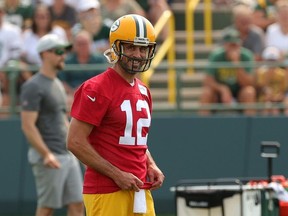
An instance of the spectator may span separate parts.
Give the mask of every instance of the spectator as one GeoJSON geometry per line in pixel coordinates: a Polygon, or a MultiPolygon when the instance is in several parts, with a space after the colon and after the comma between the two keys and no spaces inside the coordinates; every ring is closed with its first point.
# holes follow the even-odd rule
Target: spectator
{"type": "MultiPolygon", "coordinates": [[[[256,92],[253,86],[254,80],[251,66],[243,65],[243,62],[252,63],[253,61],[253,56],[252,52],[242,46],[240,37],[238,31],[232,29],[223,33],[223,46],[216,49],[210,55],[209,60],[211,68],[208,69],[206,77],[204,81],[204,86],[203,93],[200,99],[201,105],[206,105],[219,102],[224,104],[231,105],[235,102],[248,104],[256,102],[256,92]],[[226,63],[232,64],[230,68],[229,65],[225,66],[213,67],[217,63],[226,63]]],[[[255,110],[245,108],[244,113],[250,115],[255,114],[255,110]]],[[[201,110],[200,114],[206,115],[211,113],[209,110],[201,110]]]]}
{"type": "Polygon", "coordinates": [[[26,4],[22,4],[22,1],[20,0],[5,0],[5,13],[6,11],[5,20],[6,20],[13,24],[17,25],[19,27],[24,30],[25,29],[31,27],[32,17],[34,8],[33,7],[33,6],[26,4]]]}
{"type": "MultiPolygon", "coordinates": [[[[162,15],[163,13],[163,12],[170,9],[169,5],[166,0],[145,0],[147,1],[140,0],[136,0],[136,1],[144,10],[146,14],[146,17],[151,21],[154,26],[162,15]]],[[[161,33],[161,39],[163,39],[167,38],[169,32],[168,31],[168,25],[166,25],[163,29],[161,33]]]]}
{"type": "Polygon", "coordinates": [[[105,57],[101,54],[97,53],[92,53],[91,51],[92,41],[91,36],[86,30],[81,30],[75,37],[73,43],[73,51],[69,53],[65,61],[67,65],[71,64],[75,65],[76,63],[80,69],[81,65],[85,65],[78,71],[72,71],[66,70],[60,73],[59,76],[60,79],[64,84],[66,91],[68,94],[68,104],[70,108],[70,106],[73,98],[74,92],[83,82],[102,72],[102,70],[95,67],[90,70],[86,70],[85,67],[86,64],[96,64],[94,65],[105,63],[106,61],[105,57]]]}
{"type": "Polygon", "coordinates": [[[76,24],[76,20],[77,16],[75,9],[71,7],[65,3],[65,0],[54,0],[52,5],[48,7],[53,21],[53,25],[57,25],[62,27],[66,32],[67,38],[71,39],[71,28],[76,24]]]}
{"type": "Polygon", "coordinates": [[[162,14],[165,10],[169,10],[170,8],[166,0],[156,0],[158,1],[152,0],[148,0],[148,2],[150,6],[150,8],[147,15],[148,15],[148,18],[155,24],[158,20],[162,14]]]}
{"type": "MultiPolygon", "coordinates": [[[[259,68],[256,73],[256,80],[258,95],[258,101],[266,104],[269,106],[275,103],[281,103],[287,100],[285,95],[287,91],[287,74],[286,70],[280,67],[280,64],[283,59],[281,53],[279,49],[275,47],[267,47],[263,52],[262,56],[263,60],[267,62],[268,65],[264,65],[259,68]],[[279,65],[269,65],[269,63],[278,63],[279,65]]],[[[262,113],[264,114],[277,115],[281,113],[281,109],[277,108],[273,108],[273,106],[270,108],[264,109],[262,113]]]]}
{"type": "Polygon", "coordinates": [[[100,3],[96,0],[87,0],[78,8],[79,18],[79,23],[78,23],[73,27],[72,31],[73,35],[76,35],[79,31],[83,29],[87,31],[92,35],[93,41],[92,48],[92,52],[104,52],[109,46],[109,37],[110,25],[105,22],[102,18],[100,7],[100,3]]]}
{"type": "Polygon", "coordinates": [[[232,9],[233,17],[233,26],[228,27],[225,29],[226,31],[230,28],[235,28],[239,32],[243,47],[249,49],[254,55],[254,59],[257,61],[261,60],[261,55],[265,47],[265,35],[262,29],[256,26],[252,23],[252,19],[253,13],[252,9],[249,6],[242,4],[238,5],[237,5],[232,9]]]}
{"type": "Polygon", "coordinates": [[[0,89],[2,96],[2,106],[10,104],[9,99],[9,83],[7,74],[2,70],[7,64],[10,60],[14,60],[19,61],[23,47],[23,43],[21,35],[21,29],[17,26],[10,23],[4,20],[5,12],[5,8],[4,3],[2,0],[0,3],[0,42],[1,46],[0,53],[0,85],[1,89],[0,89]]]}
{"type": "Polygon", "coordinates": [[[281,51],[283,55],[287,57],[288,51],[288,1],[284,0],[280,0],[276,3],[277,15],[277,22],[270,25],[267,29],[266,36],[266,40],[267,46],[273,46],[277,48],[281,51]]]}
{"type": "Polygon", "coordinates": [[[67,37],[65,32],[63,28],[59,26],[53,26],[52,24],[52,20],[51,15],[48,9],[49,8],[44,5],[39,4],[36,8],[35,8],[32,20],[32,24],[31,28],[26,30],[23,34],[24,48],[22,56],[24,62],[31,65],[40,65],[41,63],[41,59],[39,54],[36,49],[36,46],[40,38],[45,35],[49,33],[55,34],[59,36],[62,40],[67,40],[67,37]]]}
{"type": "Polygon", "coordinates": [[[256,3],[257,0],[234,0],[230,2],[232,3],[231,4],[232,6],[241,5],[239,4],[245,5],[249,7],[254,11],[254,9],[256,5],[257,1],[256,3]]]}
{"type": "Polygon", "coordinates": [[[254,9],[253,18],[253,20],[254,24],[266,31],[267,27],[271,24],[275,22],[276,22],[276,14],[275,3],[279,0],[257,0],[257,3],[254,9]]]}
{"type": "Polygon", "coordinates": [[[37,44],[37,50],[43,61],[38,73],[37,73],[22,86],[21,93],[21,121],[22,129],[30,145],[28,153],[28,160],[31,165],[36,185],[37,199],[37,205],[36,216],[53,215],[53,210],[67,206],[67,215],[84,216],[84,211],[81,194],[82,178],[82,173],[78,161],[66,148],[66,137],[69,123],[66,113],[66,95],[64,89],[59,79],[57,79],[57,71],[64,68],[64,63],[65,51],[69,46],[56,35],[49,34],[42,37],[37,44]]]}
{"type": "Polygon", "coordinates": [[[111,21],[112,23],[117,19],[122,16],[128,14],[136,14],[144,16],[146,15],[145,12],[141,6],[134,0],[101,0],[101,10],[102,16],[104,20],[107,19],[111,21]]]}
{"type": "MultiPolygon", "coordinates": [[[[66,2],[64,3],[71,7],[76,11],[78,11],[82,4],[86,4],[84,3],[88,0],[63,0],[66,2]]],[[[33,1],[39,1],[37,2],[45,5],[48,6],[48,7],[53,5],[54,0],[35,0],[33,1]]]]}
{"type": "Polygon", "coordinates": [[[229,6],[230,6],[231,2],[231,0],[213,0],[213,3],[217,6],[226,6],[224,5],[229,6]]]}

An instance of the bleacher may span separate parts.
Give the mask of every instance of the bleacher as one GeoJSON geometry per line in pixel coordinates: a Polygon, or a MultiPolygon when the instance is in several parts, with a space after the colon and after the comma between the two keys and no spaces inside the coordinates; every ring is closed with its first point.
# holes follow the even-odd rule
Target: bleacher
{"type": "MultiPolygon", "coordinates": [[[[199,3],[196,5],[194,13],[194,29],[192,37],[193,41],[193,61],[187,59],[187,53],[191,53],[187,44],[186,17],[186,11],[188,0],[174,0],[171,4],[171,10],[173,15],[175,40],[173,49],[175,56],[175,60],[172,65],[172,66],[175,71],[175,76],[172,81],[174,86],[169,88],[169,80],[171,82],[171,77],[168,72],[169,68],[168,53],[154,69],[154,73],[149,78],[149,85],[152,95],[154,112],[161,112],[165,111],[172,112],[182,112],[197,113],[200,107],[199,98],[202,92],[202,86],[204,75],[204,71],[208,61],[208,54],[220,43],[222,29],[232,24],[231,9],[228,5],[214,5],[212,0],[199,0],[199,3]],[[204,28],[205,24],[205,5],[208,1],[211,3],[211,18],[212,24],[211,39],[212,43],[208,45],[205,39],[207,35],[204,28]],[[173,95],[171,98],[171,91],[173,95]]],[[[0,107],[0,113],[14,112],[18,112],[17,101],[12,101],[12,107],[0,107]]],[[[11,96],[15,93],[15,89],[13,89],[13,85],[11,85],[11,96]]],[[[157,47],[159,49],[164,42],[160,40],[157,47]]],[[[216,108],[222,109],[224,108],[220,104],[216,104],[216,108]]],[[[198,0],[189,0],[192,2],[198,2],[198,0]]],[[[77,70],[77,66],[73,66],[73,69],[77,70]]],[[[227,107],[223,109],[230,109],[231,108],[227,107]]],[[[106,68],[105,64],[102,68],[106,68]]],[[[238,108],[242,109],[240,105],[238,108]]]]}
{"type": "MultiPolygon", "coordinates": [[[[194,42],[194,59],[193,64],[187,67],[193,67],[193,73],[186,73],[187,65],[187,46],[186,41],[187,35],[185,27],[185,17],[186,3],[185,1],[175,0],[171,5],[171,9],[173,12],[175,20],[175,52],[176,58],[175,65],[182,66],[176,68],[176,72],[179,76],[179,80],[177,82],[177,87],[179,91],[177,99],[179,103],[180,109],[194,111],[199,105],[199,97],[202,91],[202,83],[204,76],[204,67],[207,62],[208,55],[217,45],[220,41],[221,35],[221,30],[231,24],[231,11],[229,7],[224,5],[220,7],[218,7],[212,4],[212,24],[213,28],[212,35],[212,45],[205,45],[204,14],[204,5],[203,0],[199,2],[195,10],[194,17],[194,26],[195,28],[193,36],[194,42]]],[[[158,68],[150,79],[150,86],[154,102],[154,109],[162,111],[165,110],[173,110],[177,109],[177,105],[169,103],[168,98],[169,91],[167,85],[167,70],[158,68]]],[[[163,64],[165,65],[165,59],[163,64]]]]}

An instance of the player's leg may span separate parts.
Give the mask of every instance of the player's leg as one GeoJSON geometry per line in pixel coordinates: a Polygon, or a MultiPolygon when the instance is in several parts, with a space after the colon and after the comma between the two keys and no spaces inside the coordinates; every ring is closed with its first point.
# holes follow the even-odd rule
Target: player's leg
{"type": "Polygon", "coordinates": [[[68,155],[63,164],[65,164],[67,175],[65,180],[65,184],[63,198],[64,205],[67,205],[68,209],[67,210],[67,215],[70,216],[83,216],[84,214],[84,209],[82,193],[82,188],[83,182],[82,173],[79,162],[75,157],[75,156],[71,154],[72,155],[68,155]]]}

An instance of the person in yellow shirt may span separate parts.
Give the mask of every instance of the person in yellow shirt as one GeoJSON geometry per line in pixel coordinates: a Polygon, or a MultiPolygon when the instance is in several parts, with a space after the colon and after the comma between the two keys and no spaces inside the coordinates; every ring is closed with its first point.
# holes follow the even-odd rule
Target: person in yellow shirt
{"type": "Polygon", "coordinates": [[[270,46],[270,47],[265,48],[262,54],[262,57],[265,62],[276,64],[270,66],[266,64],[258,69],[256,73],[256,84],[258,92],[258,102],[267,104],[267,109],[265,108],[262,113],[269,115],[276,115],[280,114],[282,109],[271,106],[276,103],[281,103],[285,101],[285,96],[287,89],[287,71],[281,67],[277,65],[277,62],[280,63],[282,59],[280,50],[275,47],[270,46]]]}

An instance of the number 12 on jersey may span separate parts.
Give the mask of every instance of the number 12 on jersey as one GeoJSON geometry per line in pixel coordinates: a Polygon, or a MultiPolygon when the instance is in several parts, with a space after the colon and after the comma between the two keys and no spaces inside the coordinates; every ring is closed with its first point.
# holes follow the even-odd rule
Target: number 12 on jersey
{"type": "Polygon", "coordinates": [[[151,118],[150,111],[147,101],[143,100],[138,100],[136,104],[136,111],[141,113],[142,109],[146,109],[147,113],[147,118],[139,118],[137,121],[136,129],[137,135],[136,133],[137,138],[132,136],[133,122],[133,114],[130,100],[124,100],[122,104],[121,105],[121,111],[125,112],[126,116],[126,124],[124,134],[124,136],[120,136],[119,140],[119,144],[128,145],[147,145],[147,139],[148,133],[147,135],[143,137],[142,134],[142,128],[145,127],[149,127],[151,122],[151,118]]]}

